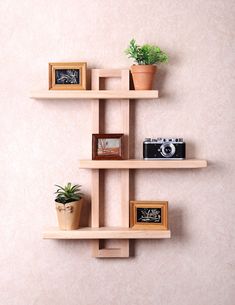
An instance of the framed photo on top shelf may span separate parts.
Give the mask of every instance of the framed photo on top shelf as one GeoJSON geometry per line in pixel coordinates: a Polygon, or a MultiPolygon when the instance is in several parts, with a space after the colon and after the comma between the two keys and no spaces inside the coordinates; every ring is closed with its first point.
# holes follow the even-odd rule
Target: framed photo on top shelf
{"type": "Polygon", "coordinates": [[[123,159],[123,134],[92,134],[92,159],[95,160],[119,160],[123,159]]]}
{"type": "Polygon", "coordinates": [[[86,70],[87,66],[86,62],[78,62],[64,63],[60,62],[58,63],[49,63],[49,90],[86,90],[86,70]]]}
{"type": "Polygon", "coordinates": [[[150,230],[154,229],[159,230],[167,230],[168,228],[168,202],[166,201],[131,201],[130,204],[130,227],[133,229],[143,229],[150,230]]]}

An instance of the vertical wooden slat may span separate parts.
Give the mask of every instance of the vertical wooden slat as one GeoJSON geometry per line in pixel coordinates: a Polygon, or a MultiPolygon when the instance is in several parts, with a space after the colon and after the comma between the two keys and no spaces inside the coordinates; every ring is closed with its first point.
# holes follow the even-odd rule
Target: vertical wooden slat
{"type": "MultiPolygon", "coordinates": [[[[103,215],[103,211],[101,207],[102,188],[104,184],[103,180],[104,170],[93,170],[92,177],[92,227],[99,227],[101,224],[100,220],[103,215]]],[[[92,69],[92,90],[100,90],[100,77],[121,77],[121,90],[129,90],[129,70],[118,70],[96,69],[92,69]]],[[[129,240],[119,240],[120,248],[115,248],[107,249],[102,246],[102,241],[97,240],[93,242],[93,256],[98,257],[129,257],[129,240]]],[[[121,198],[121,222],[123,227],[129,227],[129,169],[121,170],[121,187],[122,191],[121,198]]],[[[124,155],[127,160],[129,157],[129,125],[130,105],[129,100],[121,100],[122,117],[123,121],[122,123],[124,136],[124,155]]],[[[97,100],[92,102],[92,133],[99,133],[101,128],[101,121],[102,121],[100,105],[101,101],[97,100]]]]}
{"type": "MultiPolygon", "coordinates": [[[[124,169],[126,170],[121,170],[121,218],[123,227],[129,227],[129,182],[130,184],[129,177],[129,169],[124,169]]],[[[129,155],[130,151],[129,146],[130,122],[130,100],[121,100],[122,121],[122,125],[124,136],[124,158],[129,159],[129,155]]],[[[121,75],[121,90],[129,90],[129,70],[122,70],[121,75]]],[[[121,246],[120,250],[123,257],[129,257],[129,240],[120,240],[121,246]]]]}
{"type": "MultiPolygon", "coordinates": [[[[100,211],[99,204],[100,206],[99,198],[100,200],[99,189],[99,170],[92,170],[92,185],[91,196],[92,200],[91,209],[91,223],[92,227],[99,227],[99,215],[100,211]]],[[[99,240],[96,240],[92,241],[92,256],[94,256],[94,257],[98,255],[99,245],[99,240]]]]}
{"type": "MultiPolygon", "coordinates": [[[[91,196],[92,200],[91,207],[91,223],[92,227],[99,227],[100,225],[100,186],[101,188],[100,181],[100,171],[98,170],[92,170],[92,185],[91,196]]],[[[99,133],[100,129],[100,101],[98,100],[92,100],[92,133],[99,133]]],[[[99,90],[99,75],[97,71],[98,70],[92,70],[92,74],[91,81],[92,90],[99,90]]],[[[92,254],[94,257],[98,256],[99,252],[99,240],[94,240],[92,243],[92,254]]]]}

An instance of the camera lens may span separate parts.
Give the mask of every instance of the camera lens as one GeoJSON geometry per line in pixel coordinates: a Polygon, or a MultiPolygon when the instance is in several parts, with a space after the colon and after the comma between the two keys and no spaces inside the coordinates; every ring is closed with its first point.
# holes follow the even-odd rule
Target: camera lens
{"type": "Polygon", "coordinates": [[[166,158],[170,158],[175,154],[175,150],[176,150],[174,145],[171,143],[165,143],[161,145],[160,150],[161,155],[166,158]]]}
{"type": "Polygon", "coordinates": [[[166,146],[164,149],[164,152],[167,154],[171,153],[172,150],[170,146],[166,146]]]}

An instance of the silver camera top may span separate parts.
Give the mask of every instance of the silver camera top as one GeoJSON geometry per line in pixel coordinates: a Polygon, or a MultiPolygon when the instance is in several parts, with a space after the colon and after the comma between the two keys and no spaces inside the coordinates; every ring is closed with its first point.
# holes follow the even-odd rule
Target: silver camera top
{"type": "Polygon", "coordinates": [[[144,142],[147,143],[160,143],[158,144],[167,143],[183,143],[183,138],[155,138],[157,139],[153,138],[145,138],[144,142]]]}

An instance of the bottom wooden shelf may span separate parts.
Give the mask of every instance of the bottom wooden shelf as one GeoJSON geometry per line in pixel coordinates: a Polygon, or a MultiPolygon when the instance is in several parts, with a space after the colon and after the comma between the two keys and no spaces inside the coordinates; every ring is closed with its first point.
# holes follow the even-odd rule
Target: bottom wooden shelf
{"type": "Polygon", "coordinates": [[[45,229],[43,233],[43,238],[46,239],[92,239],[90,240],[99,239],[162,239],[171,237],[171,230],[134,230],[130,228],[112,227],[107,227],[93,228],[87,227],[76,230],[72,230],[66,231],[55,227],[51,227],[45,229]]]}

